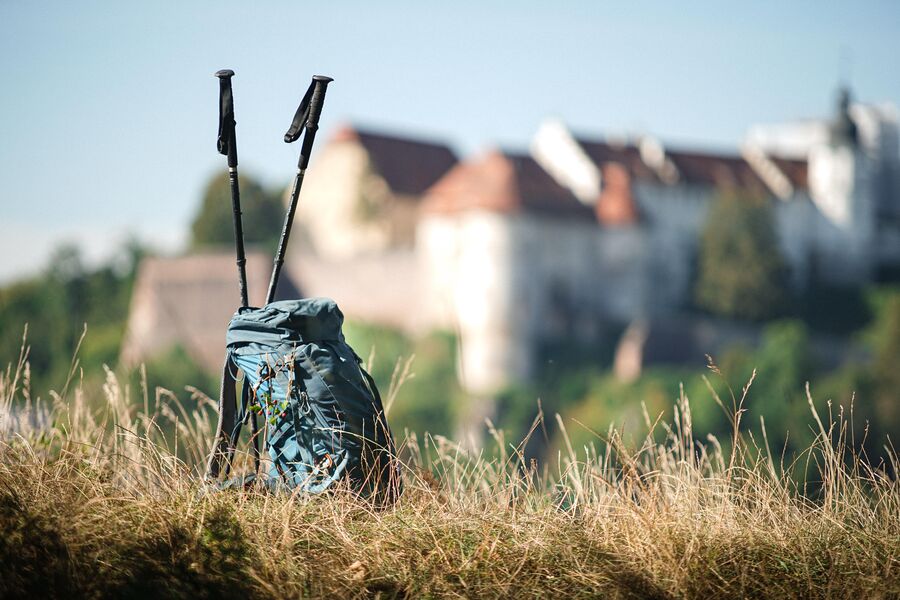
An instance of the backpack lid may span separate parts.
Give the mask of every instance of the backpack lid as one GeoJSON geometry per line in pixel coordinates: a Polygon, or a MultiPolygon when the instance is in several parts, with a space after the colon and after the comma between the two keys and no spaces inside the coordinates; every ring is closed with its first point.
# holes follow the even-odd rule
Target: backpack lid
{"type": "Polygon", "coordinates": [[[240,308],[230,321],[226,335],[227,348],[240,354],[247,354],[283,350],[307,342],[333,341],[340,342],[344,340],[341,330],[344,316],[334,301],[328,298],[306,298],[272,302],[261,308],[246,307],[240,308]]]}

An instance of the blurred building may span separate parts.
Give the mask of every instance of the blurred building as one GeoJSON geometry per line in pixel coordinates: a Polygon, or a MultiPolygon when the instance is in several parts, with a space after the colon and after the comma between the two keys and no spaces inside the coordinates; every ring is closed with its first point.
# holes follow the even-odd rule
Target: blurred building
{"type": "MultiPolygon", "coordinates": [[[[137,273],[120,359],[124,364],[135,366],[180,345],[199,366],[211,371],[220,371],[224,361],[225,333],[228,323],[240,304],[237,269],[233,250],[203,252],[176,258],[149,257],[142,260],[137,273]]],[[[250,251],[245,255],[250,305],[261,306],[264,302],[272,266],[272,258],[267,253],[250,251]]],[[[297,298],[300,293],[288,275],[283,273],[279,280],[276,299],[297,298]]]]}
{"type": "MultiPolygon", "coordinates": [[[[605,320],[628,320],[644,302],[644,276],[636,264],[644,262],[645,236],[635,217],[609,219],[558,182],[529,155],[494,150],[458,166],[433,187],[423,205],[418,234],[421,276],[421,314],[426,324],[457,331],[462,341],[460,363],[463,383],[471,392],[488,394],[514,381],[526,381],[534,374],[536,349],[542,340],[575,339],[590,343],[601,334],[605,320]]],[[[626,205],[623,215],[634,209],[626,205]]]]}
{"type": "MultiPolygon", "coordinates": [[[[541,344],[554,340],[593,342],[631,322],[619,359],[623,373],[639,373],[641,362],[659,353],[646,346],[667,338],[665,319],[681,319],[680,310],[690,302],[692,272],[700,234],[713,198],[724,189],[741,190],[771,197],[781,250],[791,266],[792,284],[801,290],[813,278],[840,285],[859,285],[876,279],[882,270],[900,267],[900,165],[896,109],[855,103],[844,89],[830,118],[750,128],[742,146],[731,153],[669,147],[651,136],[621,140],[581,135],[557,120],[543,123],[527,151],[490,150],[460,162],[447,144],[347,126],[322,146],[306,176],[285,268],[308,296],[332,296],[349,317],[417,332],[441,327],[460,336],[460,380],[471,394],[487,398],[509,384],[533,378],[541,344]]],[[[219,367],[225,325],[236,305],[235,267],[230,253],[144,261],[138,280],[122,359],[136,363],[167,345],[181,343],[205,365],[219,367]]],[[[259,265],[248,265],[252,294],[262,294],[269,271],[265,257],[253,256],[259,265]]]]}
{"type": "Polygon", "coordinates": [[[297,208],[298,224],[305,229],[315,254],[326,259],[335,260],[413,248],[420,203],[427,190],[457,163],[456,155],[443,143],[394,135],[386,135],[347,125],[337,131],[317,156],[304,181],[301,200],[297,208]]]}
{"type": "Polygon", "coordinates": [[[751,155],[787,159],[806,164],[808,185],[805,197],[810,201],[791,208],[792,215],[779,216],[783,243],[794,264],[804,273],[815,267],[819,275],[840,282],[863,283],[878,277],[880,270],[896,267],[900,254],[900,168],[897,109],[892,105],[869,105],[851,102],[849,89],[840,89],[835,115],[830,119],[750,127],[744,146],[751,155]],[[802,230],[806,235],[794,236],[802,230]]]}
{"type": "Polygon", "coordinates": [[[380,133],[348,125],[339,129],[318,153],[306,176],[299,204],[286,267],[310,296],[327,296],[336,300],[344,312],[354,318],[411,331],[419,326],[419,265],[414,247],[422,201],[428,189],[457,164],[456,154],[442,142],[380,133]]]}
{"type": "Polygon", "coordinates": [[[692,270],[700,233],[713,197],[725,188],[771,196],[782,251],[791,266],[792,284],[801,289],[814,276],[834,284],[858,285],[875,279],[880,269],[900,263],[900,173],[895,109],[856,104],[843,89],[831,118],[794,124],[751,127],[741,148],[731,153],[668,147],[650,135],[628,140],[601,139],[577,134],[556,120],[541,125],[527,153],[493,150],[457,163],[445,145],[346,129],[330,140],[309,171],[310,188],[304,190],[302,221],[313,247],[295,249],[293,274],[305,286],[315,272],[314,293],[335,297],[348,315],[415,329],[446,328],[461,336],[461,378],[468,391],[484,396],[534,375],[539,344],[552,339],[592,341],[609,329],[605,325],[676,314],[690,301],[692,270]]]}

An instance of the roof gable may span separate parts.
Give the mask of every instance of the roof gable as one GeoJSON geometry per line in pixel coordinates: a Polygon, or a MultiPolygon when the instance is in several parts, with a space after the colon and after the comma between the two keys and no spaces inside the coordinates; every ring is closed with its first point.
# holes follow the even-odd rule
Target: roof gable
{"type": "Polygon", "coordinates": [[[416,196],[424,194],[433,184],[457,164],[458,160],[453,151],[446,144],[373,132],[355,127],[347,127],[335,136],[336,140],[352,140],[360,144],[365,150],[374,168],[384,180],[391,191],[397,194],[416,196]]]}
{"type": "Polygon", "coordinates": [[[740,156],[723,154],[712,154],[689,151],[669,150],[666,153],[678,170],[680,180],[689,183],[716,187],[739,188],[762,192],[766,192],[768,188],[750,164],[740,156]]]}
{"type": "Polygon", "coordinates": [[[483,209],[505,213],[527,212],[546,216],[583,218],[593,220],[593,210],[582,203],[568,190],[560,185],[529,155],[498,151],[492,151],[481,157],[458,165],[433,186],[429,192],[423,209],[430,212],[457,212],[473,209],[483,209]]]}

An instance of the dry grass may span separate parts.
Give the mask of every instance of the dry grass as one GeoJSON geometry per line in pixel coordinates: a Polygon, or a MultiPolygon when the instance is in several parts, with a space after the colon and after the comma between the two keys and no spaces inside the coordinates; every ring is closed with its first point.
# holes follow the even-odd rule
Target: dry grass
{"type": "Polygon", "coordinates": [[[48,421],[42,426],[28,389],[25,355],[0,380],[0,410],[24,401],[26,408],[0,438],[0,597],[320,597],[418,597],[877,598],[900,597],[900,493],[897,482],[870,468],[847,447],[844,422],[820,423],[819,439],[803,457],[819,480],[814,491],[796,486],[778,462],[740,431],[740,399],[726,403],[735,423],[735,452],[724,452],[714,438],[700,445],[692,429],[688,401],[681,395],[672,427],[647,421],[649,435],[641,447],[628,450],[615,430],[597,438],[597,448],[569,449],[555,464],[538,470],[495,431],[491,457],[472,453],[444,438],[407,439],[404,445],[406,493],[396,506],[380,510],[342,494],[309,499],[252,491],[207,492],[198,474],[211,438],[212,404],[202,397],[199,410],[189,414],[168,394],[125,390],[110,371],[104,390],[107,409],[91,412],[77,380],[51,399],[48,421]],[[177,429],[176,443],[159,428],[165,421],[177,429]]]}

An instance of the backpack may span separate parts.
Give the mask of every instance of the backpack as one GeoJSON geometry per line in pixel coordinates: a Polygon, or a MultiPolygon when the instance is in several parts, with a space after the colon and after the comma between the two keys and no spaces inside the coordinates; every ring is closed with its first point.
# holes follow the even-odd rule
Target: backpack
{"type": "Polygon", "coordinates": [[[226,338],[226,354],[219,404],[219,424],[206,475],[216,481],[222,471],[227,478],[241,428],[248,419],[253,425],[251,450],[257,472],[243,483],[259,478],[259,438],[263,436],[271,467],[262,479],[266,486],[317,494],[338,486],[342,482],[361,495],[390,501],[399,496],[401,488],[396,450],[375,382],[361,366],[361,359],[346,342],[342,333],[343,315],[333,300],[323,298],[276,301],[261,308],[240,308],[229,323],[226,338]],[[237,402],[236,384],[239,372],[243,373],[241,401],[237,402]],[[255,417],[262,416],[266,433],[261,435],[255,417]]]}

